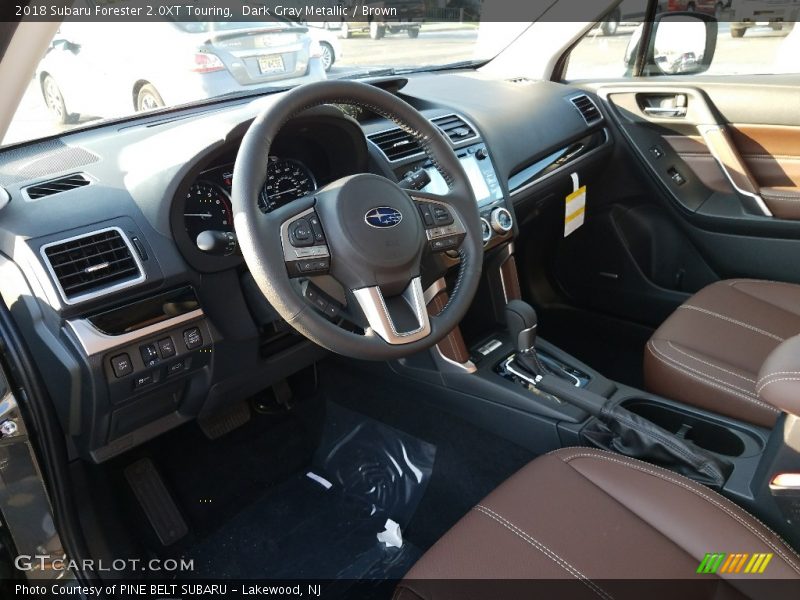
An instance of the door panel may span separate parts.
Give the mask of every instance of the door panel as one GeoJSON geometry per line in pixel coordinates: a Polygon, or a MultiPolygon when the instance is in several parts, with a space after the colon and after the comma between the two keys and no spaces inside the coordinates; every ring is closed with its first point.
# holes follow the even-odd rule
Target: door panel
{"type": "Polygon", "coordinates": [[[734,144],[759,185],[761,195],[775,217],[785,219],[800,220],[800,127],[753,124],[734,124],[730,128],[734,144]]]}
{"type": "Polygon", "coordinates": [[[624,134],[638,150],[648,165],[663,182],[679,204],[692,211],[700,211],[711,197],[715,202],[706,206],[721,210],[720,216],[771,216],[772,214],[760,194],[758,185],[747,164],[739,154],[727,125],[719,119],[707,96],[699,88],[679,86],[673,87],[631,84],[623,86],[598,89],[599,94],[606,99],[618,119],[624,134]]]}
{"type": "Polygon", "coordinates": [[[618,167],[639,176],[642,188],[614,180],[613,171],[589,193],[587,226],[559,244],[552,274],[567,294],[580,305],[657,326],[667,313],[689,294],[717,279],[744,277],[800,283],[800,113],[800,77],[762,76],[755,78],[702,77],[634,79],[583,85],[603,99],[616,127],[618,167]]]}

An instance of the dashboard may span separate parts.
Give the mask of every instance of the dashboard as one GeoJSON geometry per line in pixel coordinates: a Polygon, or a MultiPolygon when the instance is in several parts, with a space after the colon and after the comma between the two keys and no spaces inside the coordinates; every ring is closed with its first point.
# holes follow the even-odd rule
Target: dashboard
{"type": "MultiPolygon", "coordinates": [[[[0,290],[46,378],[46,384],[77,455],[100,463],[202,414],[211,413],[258,392],[322,358],[327,353],[282,323],[257,289],[239,252],[203,242],[210,235],[235,235],[230,195],[235,160],[243,135],[256,115],[281,96],[277,94],[254,99],[234,100],[96,127],[0,152],[0,198],[4,189],[12,200],[0,209],[0,290]],[[106,266],[89,263],[105,251],[117,257],[106,266]]],[[[472,71],[421,75],[374,82],[409,102],[448,137],[467,172],[482,214],[487,268],[498,254],[508,255],[526,207],[562,197],[572,189],[570,171],[583,172],[609,155],[614,141],[603,119],[587,121],[573,100],[589,93],[556,83],[494,79],[472,71]]],[[[269,163],[258,202],[264,212],[310,194],[347,175],[370,172],[397,181],[410,177],[430,193],[445,191],[427,157],[394,124],[372,113],[329,106],[309,110],[287,122],[271,145],[269,163]]],[[[443,240],[426,258],[423,275],[425,287],[451,274],[458,260],[443,240]]],[[[312,306],[325,314],[341,299],[327,281],[311,278],[297,284],[312,306]]],[[[437,228],[436,213],[421,215],[437,228]]]]}

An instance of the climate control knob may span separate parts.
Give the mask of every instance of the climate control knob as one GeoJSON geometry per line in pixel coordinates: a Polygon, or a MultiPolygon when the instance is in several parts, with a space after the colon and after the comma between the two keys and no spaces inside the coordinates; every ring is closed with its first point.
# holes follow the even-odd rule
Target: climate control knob
{"type": "Polygon", "coordinates": [[[486,245],[491,239],[493,235],[492,227],[489,222],[485,218],[481,218],[481,232],[483,244],[486,245]]]}
{"type": "Polygon", "coordinates": [[[492,211],[490,218],[490,223],[493,230],[499,234],[505,234],[512,230],[513,226],[513,219],[510,212],[504,208],[497,208],[492,211]]]}

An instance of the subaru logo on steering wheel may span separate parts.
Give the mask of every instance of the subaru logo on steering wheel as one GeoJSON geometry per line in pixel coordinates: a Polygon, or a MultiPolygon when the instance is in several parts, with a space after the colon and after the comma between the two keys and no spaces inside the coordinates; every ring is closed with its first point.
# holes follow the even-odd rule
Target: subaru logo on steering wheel
{"type": "Polygon", "coordinates": [[[389,228],[398,225],[402,220],[403,216],[398,210],[391,207],[377,207],[366,213],[365,218],[366,223],[371,226],[377,228],[389,228]]]}

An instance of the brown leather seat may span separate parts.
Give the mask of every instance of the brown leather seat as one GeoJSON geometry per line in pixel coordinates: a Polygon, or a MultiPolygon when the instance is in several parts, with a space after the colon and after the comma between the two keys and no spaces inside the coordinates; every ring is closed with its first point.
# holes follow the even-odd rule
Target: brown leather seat
{"type": "Polygon", "coordinates": [[[662,396],[762,426],[772,427],[780,411],[757,397],[758,373],[770,353],[786,339],[800,333],[800,285],[765,281],[740,279],[717,282],[698,292],[674,312],[653,335],[646,347],[644,365],[645,382],[647,389],[662,396]]]}
{"type": "MultiPolygon", "coordinates": [[[[574,446],[539,457],[505,482],[466,515],[419,560],[399,586],[395,598],[403,599],[509,597],[507,593],[490,594],[474,580],[573,580],[575,589],[586,593],[586,598],[612,598],[611,580],[650,579],[682,579],[696,582],[702,578],[747,578],[753,575],[696,575],[698,568],[707,553],[769,553],[774,554],[763,574],[770,579],[800,579],[800,558],[783,540],[743,509],[707,488],[664,469],[604,451],[574,446]]],[[[714,598],[739,597],[734,588],[740,584],[731,581],[730,594],[717,589],[714,598]]],[[[516,593],[520,597],[532,597],[530,583],[526,593],[516,593]]]]}

